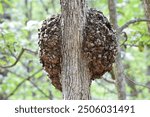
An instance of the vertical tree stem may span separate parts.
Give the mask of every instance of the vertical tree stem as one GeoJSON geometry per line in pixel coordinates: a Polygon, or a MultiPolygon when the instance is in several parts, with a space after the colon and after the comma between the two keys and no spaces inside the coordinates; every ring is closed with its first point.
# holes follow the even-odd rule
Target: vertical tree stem
{"type": "Polygon", "coordinates": [[[61,72],[62,86],[63,95],[64,99],[71,100],[77,100],[82,99],[80,100],[87,99],[85,100],[90,99],[90,83],[91,83],[90,79],[89,70],[87,67],[87,65],[83,58],[81,53],[81,49],[83,38],[83,30],[85,22],[85,17],[86,9],[85,0],[61,0],[62,20],[61,18],[62,36],[62,68],[61,72]]]}
{"type": "MultiPolygon", "coordinates": [[[[118,41],[118,53],[115,64],[114,69],[116,81],[116,86],[118,94],[118,99],[123,100],[127,99],[126,98],[125,83],[125,76],[123,71],[124,71],[123,65],[121,61],[121,49],[118,41]]],[[[116,0],[108,0],[108,4],[109,10],[110,20],[113,25],[114,29],[118,30],[117,29],[118,27],[117,23],[117,19],[116,4],[116,0]]],[[[120,36],[120,34],[117,34],[117,41],[119,40],[120,36]]]]}
{"type": "MultiPolygon", "coordinates": [[[[150,0],[143,0],[143,4],[146,18],[149,19],[150,19],[150,0]]],[[[146,46],[147,51],[146,58],[148,62],[150,58],[150,47],[146,46]]],[[[150,64],[148,64],[147,67],[147,73],[146,74],[150,76],[150,64]]],[[[149,30],[149,36],[150,34],[150,22],[147,22],[148,32],[149,30]]]]}
{"type": "MultiPolygon", "coordinates": [[[[145,13],[146,18],[149,19],[150,19],[150,0],[143,0],[144,7],[145,13]]],[[[149,34],[150,32],[150,22],[147,22],[148,28],[149,34]]]]}

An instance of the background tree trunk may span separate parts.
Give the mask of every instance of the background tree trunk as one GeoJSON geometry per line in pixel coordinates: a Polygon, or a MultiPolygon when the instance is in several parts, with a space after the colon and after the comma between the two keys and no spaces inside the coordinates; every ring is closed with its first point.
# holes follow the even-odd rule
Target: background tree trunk
{"type": "MultiPolygon", "coordinates": [[[[150,20],[150,0],[143,0],[144,6],[145,14],[148,20],[149,18],[150,20]]],[[[148,28],[149,34],[150,32],[150,22],[147,22],[148,28]]]]}
{"type": "MultiPolygon", "coordinates": [[[[126,99],[125,83],[125,76],[123,71],[124,67],[123,69],[123,64],[121,62],[121,49],[118,41],[118,56],[117,56],[114,68],[116,83],[116,86],[118,94],[118,99],[122,100],[126,99]]],[[[118,27],[117,23],[117,19],[116,4],[116,0],[108,0],[109,13],[110,17],[110,21],[113,25],[113,26],[116,31],[118,27]]],[[[117,34],[117,41],[119,40],[120,36],[120,34],[117,34]]]]}
{"type": "Polygon", "coordinates": [[[61,0],[62,20],[61,18],[62,36],[62,71],[61,69],[62,90],[64,99],[71,100],[79,100],[90,99],[90,82],[91,84],[89,70],[87,67],[87,63],[84,60],[81,53],[81,49],[83,37],[83,30],[85,22],[85,18],[86,10],[85,0],[61,0]]]}
{"type": "MultiPolygon", "coordinates": [[[[143,4],[146,18],[149,19],[150,19],[150,0],[143,0],[143,4]]],[[[147,54],[147,56],[146,57],[149,62],[150,56],[150,47],[147,46],[147,51],[148,49],[147,54]]],[[[147,68],[147,75],[150,75],[150,65],[148,65],[147,68]]],[[[147,23],[149,34],[150,36],[150,22],[147,22],[147,23]]]]}

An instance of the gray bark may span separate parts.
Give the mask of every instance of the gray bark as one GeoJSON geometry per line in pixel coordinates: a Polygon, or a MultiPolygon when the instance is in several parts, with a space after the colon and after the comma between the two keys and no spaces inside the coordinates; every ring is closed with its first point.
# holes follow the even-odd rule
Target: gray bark
{"type": "Polygon", "coordinates": [[[81,52],[81,48],[83,39],[83,35],[82,35],[85,22],[85,18],[86,10],[85,0],[61,0],[62,20],[61,18],[62,37],[62,71],[61,69],[62,90],[64,99],[69,100],[85,100],[90,99],[90,82],[91,84],[89,70],[86,62],[82,56],[81,52]]]}
{"type": "MultiPolygon", "coordinates": [[[[149,19],[150,19],[150,0],[143,0],[143,4],[146,18],[149,19]]],[[[147,57],[146,57],[149,62],[150,56],[150,47],[147,47],[147,57]]],[[[148,65],[147,68],[147,75],[150,75],[150,65],[148,65]]],[[[150,35],[150,22],[147,22],[148,30],[150,35]]]]}
{"type": "MultiPolygon", "coordinates": [[[[121,49],[118,41],[118,53],[114,67],[114,71],[116,82],[116,86],[118,94],[118,99],[123,100],[127,99],[126,98],[125,82],[125,76],[123,71],[124,71],[123,65],[121,61],[121,49]]],[[[113,25],[113,26],[116,31],[118,27],[117,23],[117,19],[116,4],[116,0],[108,0],[108,4],[109,10],[110,20],[113,25]]],[[[117,32],[117,41],[119,40],[120,36],[117,32]]]]}
{"type": "Polygon", "coordinates": [[[108,5],[109,11],[110,21],[113,25],[113,28],[116,29],[118,28],[117,19],[116,5],[116,0],[108,0],[108,5]]]}
{"type": "MultiPolygon", "coordinates": [[[[150,0],[143,0],[145,13],[147,19],[150,19],[150,0]]],[[[147,22],[148,28],[149,34],[150,32],[150,22],[147,22]]]]}

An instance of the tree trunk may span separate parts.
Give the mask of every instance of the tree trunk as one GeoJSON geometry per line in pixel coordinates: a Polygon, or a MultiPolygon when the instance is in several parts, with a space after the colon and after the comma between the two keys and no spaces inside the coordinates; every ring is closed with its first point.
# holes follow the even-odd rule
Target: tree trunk
{"type": "Polygon", "coordinates": [[[85,100],[90,99],[90,82],[91,84],[89,70],[86,62],[82,56],[81,49],[83,38],[83,30],[85,23],[85,19],[86,9],[85,0],[61,0],[62,20],[61,18],[62,38],[62,71],[61,69],[62,90],[64,99],[69,100],[85,100]]]}
{"type": "MultiPolygon", "coordinates": [[[[150,0],[143,0],[143,4],[146,18],[149,19],[150,19],[150,0]]],[[[147,56],[146,57],[149,62],[150,54],[150,47],[147,46],[147,56]]],[[[150,77],[150,65],[148,65],[147,68],[147,75],[149,75],[150,77]]],[[[150,22],[147,22],[148,30],[150,35],[150,22]]]]}
{"type": "MultiPolygon", "coordinates": [[[[117,56],[114,68],[116,82],[116,86],[118,94],[118,99],[123,100],[127,99],[126,98],[125,83],[125,76],[123,72],[123,64],[121,62],[121,49],[118,41],[118,56],[117,56]]],[[[116,5],[115,0],[108,0],[108,4],[110,17],[110,21],[113,25],[113,26],[116,31],[118,27],[117,22],[117,18],[116,5]]],[[[119,40],[120,36],[120,34],[117,34],[117,41],[119,40]]]]}
{"type": "MultiPolygon", "coordinates": [[[[145,13],[147,19],[150,19],[150,0],[143,0],[145,13]]],[[[148,28],[149,34],[150,32],[150,22],[147,22],[148,28]]]]}

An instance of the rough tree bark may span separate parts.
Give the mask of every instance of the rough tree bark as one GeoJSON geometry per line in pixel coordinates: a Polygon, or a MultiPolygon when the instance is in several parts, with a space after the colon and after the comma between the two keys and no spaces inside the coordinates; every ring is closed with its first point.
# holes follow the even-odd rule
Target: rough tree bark
{"type": "Polygon", "coordinates": [[[61,18],[62,37],[62,71],[61,69],[62,90],[64,99],[69,100],[85,100],[90,99],[90,82],[91,84],[89,70],[87,67],[87,63],[84,60],[81,53],[81,49],[83,37],[83,30],[85,22],[85,18],[86,10],[85,0],[61,0],[62,20],[61,18]]]}
{"type": "MultiPolygon", "coordinates": [[[[116,82],[116,86],[118,94],[118,99],[123,100],[127,99],[126,98],[125,83],[125,76],[123,70],[124,70],[123,65],[121,62],[121,54],[120,56],[121,52],[121,49],[119,43],[118,44],[118,56],[117,56],[114,68],[116,82]]],[[[116,31],[118,27],[117,23],[117,19],[116,4],[116,0],[108,0],[109,13],[110,17],[110,21],[113,25],[113,26],[116,31]]],[[[121,35],[117,33],[117,41],[119,40],[120,36],[121,35]]]]}
{"type": "MultiPolygon", "coordinates": [[[[150,19],[150,0],[143,0],[143,4],[146,18],[149,19],[150,19]]],[[[145,58],[150,58],[150,47],[147,47],[148,53],[147,52],[147,57],[145,58]]],[[[147,75],[150,75],[150,65],[148,65],[147,68],[147,75]]],[[[150,35],[150,22],[147,22],[148,30],[150,35]]]]}

